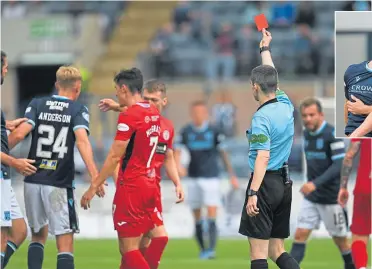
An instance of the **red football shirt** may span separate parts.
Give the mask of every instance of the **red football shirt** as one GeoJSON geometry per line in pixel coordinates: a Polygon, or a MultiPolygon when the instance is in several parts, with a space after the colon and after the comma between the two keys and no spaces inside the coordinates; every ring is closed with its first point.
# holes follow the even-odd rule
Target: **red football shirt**
{"type": "Polygon", "coordinates": [[[154,157],[158,142],[161,128],[160,127],[160,115],[158,110],[147,102],[139,102],[129,108],[124,112],[119,115],[116,135],[115,140],[121,140],[123,141],[130,140],[125,153],[121,161],[118,178],[118,182],[124,182],[124,184],[138,185],[138,179],[145,177],[155,179],[155,166],[154,157]]]}
{"type": "Polygon", "coordinates": [[[155,165],[157,182],[160,183],[161,177],[161,168],[164,162],[167,149],[172,149],[172,146],[174,134],[174,128],[172,122],[168,119],[162,116],[160,118],[161,133],[159,137],[159,141],[154,159],[155,165]]]}
{"type": "Polygon", "coordinates": [[[372,188],[371,184],[372,178],[371,180],[372,158],[371,160],[372,144],[371,139],[352,139],[352,142],[359,141],[361,142],[360,149],[360,157],[358,169],[356,182],[354,190],[354,193],[361,193],[370,194],[371,192],[371,188],[372,188]]]}

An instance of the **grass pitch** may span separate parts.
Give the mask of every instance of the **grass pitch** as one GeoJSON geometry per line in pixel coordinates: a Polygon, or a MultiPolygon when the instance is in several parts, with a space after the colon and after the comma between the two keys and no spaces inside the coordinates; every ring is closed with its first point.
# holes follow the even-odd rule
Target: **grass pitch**
{"type": "MultiPolygon", "coordinates": [[[[249,249],[247,240],[222,240],[218,241],[217,256],[215,260],[202,261],[198,259],[198,250],[195,242],[189,239],[181,240],[171,239],[164,254],[159,269],[245,269],[249,268],[249,249]]],[[[77,240],[75,244],[75,261],[76,269],[119,269],[120,257],[118,250],[118,243],[114,240],[77,240]]],[[[305,259],[301,265],[302,269],[343,269],[343,264],[342,257],[331,239],[314,239],[308,242],[305,259]]],[[[27,269],[27,252],[28,242],[25,242],[14,255],[6,269],[27,269]]],[[[56,253],[55,242],[50,240],[45,247],[45,251],[43,269],[56,269],[56,253]]],[[[275,264],[270,262],[269,269],[278,268],[275,264]]],[[[285,248],[289,251],[292,243],[288,241],[285,248]]]]}

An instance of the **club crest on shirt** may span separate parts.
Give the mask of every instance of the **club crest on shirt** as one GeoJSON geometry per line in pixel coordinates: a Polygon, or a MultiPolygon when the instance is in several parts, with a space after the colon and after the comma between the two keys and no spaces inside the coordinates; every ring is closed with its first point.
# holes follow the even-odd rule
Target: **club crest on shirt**
{"type": "Polygon", "coordinates": [[[167,140],[165,141],[169,140],[170,136],[170,134],[168,130],[165,130],[163,133],[163,136],[164,140],[167,140]]]}
{"type": "Polygon", "coordinates": [[[150,121],[150,117],[148,116],[146,116],[144,120],[146,122],[144,123],[149,123],[150,121]]]}

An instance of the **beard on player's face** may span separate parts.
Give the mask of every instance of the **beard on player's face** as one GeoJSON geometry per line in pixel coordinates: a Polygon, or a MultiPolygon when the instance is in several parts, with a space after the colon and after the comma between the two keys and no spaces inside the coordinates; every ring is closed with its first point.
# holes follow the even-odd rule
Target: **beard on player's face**
{"type": "Polygon", "coordinates": [[[314,132],[318,130],[322,121],[321,121],[320,117],[316,117],[318,118],[313,118],[309,120],[304,121],[304,126],[305,124],[306,129],[312,132],[314,132]]]}

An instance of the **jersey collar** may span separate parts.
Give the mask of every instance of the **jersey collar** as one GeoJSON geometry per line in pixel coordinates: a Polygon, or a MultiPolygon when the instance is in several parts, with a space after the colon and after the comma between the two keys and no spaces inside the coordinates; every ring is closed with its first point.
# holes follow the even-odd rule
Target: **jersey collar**
{"type": "Polygon", "coordinates": [[[367,65],[372,61],[367,61],[366,66],[366,68],[368,72],[372,72],[372,69],[367,65]]]}
{"type": "Polygon", "coordinates": [[[199,127],[198,127],[193,124],[192,123],[192,127],[195,131],[199,132],[202,132],[206,130],[208,128],[209,124],[209,123],[210,122],[206,121],[199,127]]]}
{"type": "Polygon", "coordinates": [[[64,96],[56,95],[52,95],[53,98],[65,100],[69,100],[70,99],[64,96]]]}
{"type": "Polygon", "coordinates": [[[318,135],[323,131],[327,124],[326,120],[325,122],[324,120],[323,122],[319,128],[314,132],[310,132],[309,131],[310,135],[314,136],[318,135]]]}
{"type": "Polygon", "coordinates": [[[257,110],[257,111],[264,107],[265,106],[269,104],[278,102],[277,98],[272,98],[274,99],[271,99],[262,104],[257,110]]]}

